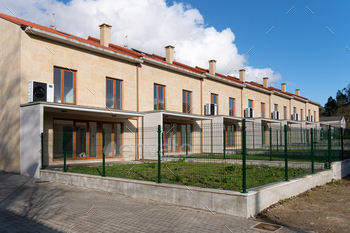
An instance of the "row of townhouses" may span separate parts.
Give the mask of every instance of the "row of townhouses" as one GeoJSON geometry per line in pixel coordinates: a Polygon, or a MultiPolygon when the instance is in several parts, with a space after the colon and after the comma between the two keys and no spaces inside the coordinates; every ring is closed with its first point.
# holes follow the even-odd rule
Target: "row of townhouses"
{"type": "MultiPolygon", "coordinates": [[[[128,141],[123,139],[124,128],[137,129],[155,128],[159,125],[172,131],[165,140],[173,145],[168,148],[166,152],[176,152],[182,142],[176,138],[185,132],[191,133],[193,128],[209,124],[235,125],[244,119],[263,124],[305,128],[319,128],[319,103],[313,101],[301,96],[298,88],[294,94],[286,91],[286,84],[282,84],[281,89],[270,86],[267,77],[263,79],[263,85],[245,80],[245,70],[239,70],[239,78],[216,73],[216,60],[209,60],[209,67],[191,67],[174,60],[174,47],[170,45],[165,47],[165,57],[119,46],[111,43],[111,26],[106,24],[100,25],[100,38],[82,38],[0,13],[0,84],[0,112],[1,116],[0,129],[0,169],[33,176],[37,176],[40,167],[41,133],[48,135],[66,131],[71,132],[73,153],[69,158],[69,162],[81,161],[95,161],[102,157],[102,149],[90,149],[101,137],[102,129],[106,132],[106,140],[113,141],[120,146],[128,141]],[[87,141],[82,146],[78,142],[78,137],[87,141]]],[[[46,150],[51,151],[45,161],[48,165],[62,162],[62,156],[55,153],[55,148],[62,147],[59,136],[48,136],[46,150]]],[[[132,157],[124,158],[121,152],[111,152],[109,159],[121,160],[134,159],[148,159],[143,149],[136,149],[132,157]]],[[[144,143],[153,136],[135,131],[138,135],[136,144],[144,143]]]]}

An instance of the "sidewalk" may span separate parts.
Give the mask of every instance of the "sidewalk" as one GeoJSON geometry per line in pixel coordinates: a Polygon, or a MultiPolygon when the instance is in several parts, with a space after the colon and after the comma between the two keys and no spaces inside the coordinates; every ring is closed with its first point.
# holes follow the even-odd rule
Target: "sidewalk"
{"type": "MultiPolygon", "coordinates": [[[[0,232],[67,232],[71,233],[78,232],[177,232],[185,233],[196,232],[220,232],[224,233],[239,232],[268,232],[268,231],[253,229],[259,222],[211,212],[180,207],[143,199],[136,199],[121,195],[49,182],[40,182],[40,180],[10,173],[0,172],[0,232]]],[[[284,227],[277,232],[293,233],[302,231],[284,227]]]]}

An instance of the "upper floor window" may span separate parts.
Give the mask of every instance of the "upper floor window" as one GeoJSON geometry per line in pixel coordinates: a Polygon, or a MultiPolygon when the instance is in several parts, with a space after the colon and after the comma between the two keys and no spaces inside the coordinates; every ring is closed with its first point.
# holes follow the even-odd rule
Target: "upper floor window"
{"type": "Polygon", "coordinates": [[[296,107],[293,107],[293,113],[296,113],[296,107]]]}
{"type": "Polygon", "coordinates": [[[261,103],[261,117],[264,118],[265,116],[265,103],[261,103]]]}
{"type": "Polygon", "coordinates": [[[183,90],[182,95],[183,112],[184,113],[191,113],[192,108],[191,103],[192,101],[191,100],[192,96],[190,95],[193,94],[189,91],[187,91],[183,90]]]}
{"type": "Polygon", "coordinates": [[[235,99],[231,98],[229,98],[229,116],[234,116],[235,114],[233,113],[235,113],[234,111],[235,107],[234,109],[235,99]]]}
{"type": "Polygon", "coordinates": [[[114,79],[108,78],[106,80],[106,105],[108,108],[121,109],[122,109],[122,81],[114,79]]]}
{"type": "Polygon", "coordinates": [[[154,84],[154,110],[165,110],[165,86],[160,85],[156,84],[154,84]]]}
{"type": "Polygon", "coordinates": [[[283,108],[283,113],[284,119],[287,119],[287,108],[285,105],[283,108]]]}
{"type": "Polygon", "coordinates": [[[309,117],[311,114],[311,110],[309,108],[308,113],[309,117]]]}
{"type": "Polygon", "coordinates": [[[253,108],[253,100],[248,100],[248,106],[249,108],[253,108]]]}
{"type": "Polygon", "coordinates": [[[54,102],[58,103],[75,104],[76,102],[76,92],[75,94],[76,86],[76,72],[71,70],[64,69],[55,67],[54,70],[54,102]]]}
{"type": "Polygon", "coordinates": [[[274,104],[274,111],[278,111],[278,104],[274,104]]]}

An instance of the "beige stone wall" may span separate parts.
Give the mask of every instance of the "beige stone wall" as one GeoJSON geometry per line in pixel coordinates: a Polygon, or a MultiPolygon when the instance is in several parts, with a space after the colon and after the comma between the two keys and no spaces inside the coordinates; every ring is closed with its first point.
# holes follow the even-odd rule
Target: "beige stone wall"
{"type": "Polygon", "coordinates": [[[203,84],[203,91],[202,95],[203,101],[202,108],[203,106],[203,115],[204,113],[204,105],[207,103],[211,103],[211,94],[217,94],[218,96],[218,115],[229,115],[229,98],[233,98],[235,99],[234,108],[234,116],[239,117],[241,117],[241,88],[236,87],[231,85],[212,80],[208,78],[205,78],[203,84]]]}
{"type": "Polygon", "coordinates": [[[291,118],[290,107],[290,99],[274,94],[275,95],[271,95],[271,99],[270,108],[271,109],[270,113],[270,117],[271,119],[271,114],[274,110],[274,105],[277,104],[278,106],[278,110],[280,113],[280,119],[283,120],[285,119],[284,116],[284,107],[286,107],[286,119],[292,119],[291,118]]]}
{"type": "Polygon", "coordinates": [[[19,173],[20,171],[20,92],[20,84],[19,86],[21,75],[21,50],[22,46],[21,41],[21,31],[20,27],[0,18],[0,100],[0,170],[6,170],[4,171],[19,173]]]}
{"type": "Polygon", "coordinates": [[[135,64],[129,63],[103,56],[99,54],[78,49],[63,44],[51,43],[34,35],[23,33],[22,45],[22,52],[23,56],[22,63],[21,96],[21,104],[27,103],[28,94],[28,81],[35,81],[53,83],[54,79],[53,71],[55,66],[62,68],[70,69],[77,72],[76,79],[76,104],[79,105],[106,108],[106,77],[118,79],[123,81],[122,96],[122,110],[137,111],[136,98],[136,82],[136,74],[137,70],[135,64]]]}
{"type": "Polygon", "coordinates": [[[268,113],[270,112],[269,109],[270,95],[248,88],[244,88],[243,91],[243,110],[248,107],[248,100],[253,100],[254,116],[255,117],[260,118],[261,116],[261,103],[265,103],[265,118],[271,118],[271,114],[268,113]]]}
{"type": "Polygon", "coordinates": [[[292,99],[291,102],[291,114],[293,114],[293,108],[296,107],[296,113],[300,114],[299,115],[299,121],[305,121],[306,119],[306,110],[305,112],[306,107],[306,103],[295,99],[292,99]],[[303,111],[303,116],[301,116],[301,108],[303,111]]]}
{"type": "Polygon", "coordinates": [[[140,98],[139,96],[140,111],[149,111],[154,110],[153,100],[154,96],[154,84],[165,85],[165,110],[171,111],[182,112],[182,90],[192,91],[192,105],[193,109],[191,111],[192,114],[201,114],[200,93],[200,88],[201,82],[199,78],[193,78],[189,76],[182,74],[174,72],[157,67],[151,65],[146,63],[147,64],[142,64],[142,68],[140,68],[139,80],[140,92],[139,91],[140,98]]]}

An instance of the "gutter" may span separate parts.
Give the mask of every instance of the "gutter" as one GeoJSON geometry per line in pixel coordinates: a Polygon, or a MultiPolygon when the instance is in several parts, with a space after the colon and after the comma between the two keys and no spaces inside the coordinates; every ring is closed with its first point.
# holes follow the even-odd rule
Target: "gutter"
{"type": "Polygon", "coordinates": [[[292,99],[293,97],[279,92],[277,91],[272,90],[272,94],[278,95],[289,99],[292,99]]]}
{"type": "Polygon", "coordinates": [[[317,102],[310,100],[309,99],[309,103],[314,104],[320,106],[321,106],[321,104],[317,102]]]}
{"type": "Polygon", "coordinates": [[[297,99],[298,100],[306,103],[310,101],[308,100],[307,100],[297,97],[299,96],[294,95],[293,98],[293,99],[297,99]]]}
{"type": "Polygon", "coordinates": [[[120,59],[134,63],[143,63],[143,61],[139,59],[126,55],[115,52],[108,49],[107,49],[81,42],[72,38],[69,38],[62,36],[49,32],[35,28],[28,26],[27,26],[24,31],[28,34],[33,34],[37,36],[41,37],[55,41],[66,44],[76,47],[84,49],[98,53],[112,57],[120,59]]]}
{"type": "Polygon", "coordinates": [[[140,59],[144,62],[153,64],[161,67],[175,71],[188,75],[190,75],[197,78],[204,78],[206,77],[202,74],[197,73],[181,68],[177,67],[173,65],[161,62],[147,57],[140,57],[140,59]]]}
{"type": "Polygon", "coordinates": [[[214,79],[221,82],[229,84],[234,86],[241,87],[241,88],[244,87],[244,84],[240,84],[229,80],[224,79],[208,73],[203,73],[204,76],[208,78],[214,79]]]}
{"type": "Polygon", "coordinates": [[[262,92],[268,94],[272,94],[273,92],[266,90],[263,89],[249,84],[247,83],[245,83],[245,86],[252,89],[262,92]]]}

